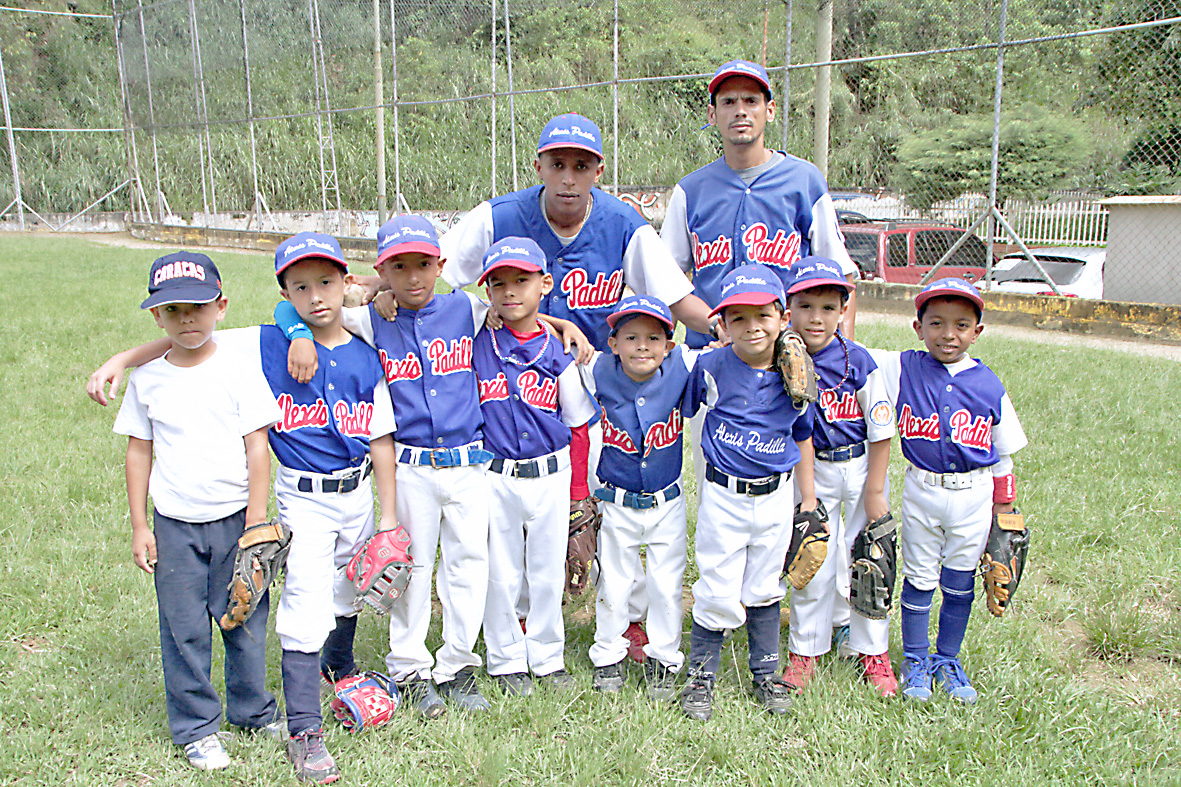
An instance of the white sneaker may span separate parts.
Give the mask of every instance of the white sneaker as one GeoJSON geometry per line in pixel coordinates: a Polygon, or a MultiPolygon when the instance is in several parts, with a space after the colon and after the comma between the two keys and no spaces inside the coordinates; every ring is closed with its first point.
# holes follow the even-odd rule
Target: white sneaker
{"type": "Polygon", "coordinates": [[[193,742],[184,745],[184,752],[190,765],[199,770],[218,770],[227,768],[230,764],[230,759],[217,733],[213,733],[193,742]]]}

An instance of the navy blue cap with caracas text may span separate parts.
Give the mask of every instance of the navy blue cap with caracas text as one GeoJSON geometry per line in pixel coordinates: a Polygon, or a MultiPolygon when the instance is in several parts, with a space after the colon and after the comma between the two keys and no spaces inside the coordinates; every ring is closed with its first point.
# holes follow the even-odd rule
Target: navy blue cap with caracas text
{"type": "Polygon", "coordinates": [[[149,297],[141,303],[141,308],[146,309],[174,303],[206,303],[214,301],[221,297],[221,281],[219,272],[210,258],[205,254],[183,251],[163,256],[153,262],[149,275],[149,297]]]}

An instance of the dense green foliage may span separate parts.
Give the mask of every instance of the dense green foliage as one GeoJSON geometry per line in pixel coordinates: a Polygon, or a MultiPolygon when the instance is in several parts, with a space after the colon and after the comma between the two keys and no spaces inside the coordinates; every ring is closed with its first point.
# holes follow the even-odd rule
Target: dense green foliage
{"type": "MultiPolygon", "coordinates": [[[[244,60],[249,58],[259,190],[274,209],[319,209],[322,203],[318,137],[329,129],[315,120],[316,92],[306,1],[247,2],[245,53],[239,4],[233,0],[204,0],[195,4],[203,82],[196,81],[187,3],[154,3],[142,11],[122,0],[116,4],[138,172],[150,202],[157,182],[174,211],[249,209],[254,202],[244,60]],[[213,124],[205,135],[197,122],[205,112],[213,124]]],[[[1181,25],[1018,47],[1007,50],[1005,90],[1005,126],[1021,127],[1023,106],[1040,106],[1047,118],[1031,132],[1077,133],[1088,143],[1061,161],[1059,185],[1108,193],[1137,193],[1181,186],[1181,25]]],[[[914,184],[900,174],[928,168],[902,152],[922,146],[929,135],[960,136],[993,106],[994,49],[842,65],[834,71],[829,179],[835,187],[902,189],[914,184]]],[[[719,153],[714,133],[699,130],[704,118],[704,78],[620,84],[618,134],[613,134],[611,85],[515,97],[516,186],[533,183],[532,156],[538,128],[556,111],[579,111],[600,122],[618,159],[609,161],[604,181],[637,184],[669,184],[719,153]]],[[[0,12],[0,35],[15,127],[120,128],[124,124],[113,25],[109,20],[0,12]]],[[[397,175],[408,203],[414,208],[460,209],[514,185],[510,101],[497,97],[494,126],[489,98],[402,107],[398,116],[397,175]],[[495,173],[488,153],[496,140],[495,173]]],[[[699,74],[734,56],[784,62],[784,3],[706,0],[689,6],[662,0],[627,0],[620,4],[620,79],[699,74]]],[[[460,98],[492,92],[490,6],[470,0],[397,0],[397,96],[403,103],[460,98]]],[[[325,59],[321,82],[327,90],[342,207],[375,207],[375,131],[370,0],[325,0],[319,4],[325,59]]],[[[566,0],[560,3],[512,2],[513,87],[518,90],[610,82],[613,77],[612,5],[602,0],[566,0]]],[[[841,0],[835,5],[834,58],[989,44],[996,37],[998,5],[990,0],[841,0]]],[[[126,178],[128,154],[124,134],[16,132],[25,200],[40,210],[78,210],[126,178]]],[[[1032,0],[1009,5],[1009,41],[1177,15],[1181,0],[1032,0]]],[[[786,150],[811,157],[814,70],[791,69],[786,93],[782,73],[773,73],[781,118],[767,132],[777,147],[786,122],[786,150]]],[[[814,5],[794,3],[791,61],[803,64],[814,60],[814,5]]],[[[918,203],[954,196],[976,179],[955,177],[924,184],[918,203]]],[[[1052,168],[1046,158],[1026,163],[1013,146],[1005,181],[1030,183],[1027,171],[1052,168]]],[[[509,88],[502,6],[497,21],[497,91],[509,88]]],[[[112,8],[103,0],[52,1],[36,7],[104,14],[112,8]]],[[[395,179],[393,112],[385,113],[389,192],[395,179]]],[[[387,41],[383,51],[386,103],[394,99],[392,53],[387,41]]],[[[8,170],[7,146],[0,146],[4,177],[8,170]]],[[[110,206],[128,204],[122,194],[110,206]]]]}

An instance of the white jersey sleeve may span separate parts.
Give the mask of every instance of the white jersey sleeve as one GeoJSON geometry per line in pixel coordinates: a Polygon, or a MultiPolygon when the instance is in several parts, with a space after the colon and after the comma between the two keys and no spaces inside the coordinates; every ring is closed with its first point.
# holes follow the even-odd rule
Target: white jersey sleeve
{"type": "Polygon", "coordinates": [[[674,188],[670,197],[660,235],[673,260],[683,273],[690,273],[693,269],[693,251],[687,221],[686,194],[679,184],[674,188]]]}
{"type": "Polygon", "coordinates": [[[485,328],[487,314],[490,307],[488,304],[472,293],[465,292],[464,294],[468,297],[471,307],[474,327],[473,334],[477,334],[485,328]]]}
{"type": "Polygon", "coordinates": [[[1028,445],[1028,441],[1009,395],[1005,393],[1002,397],[1001,404],[1001,417],[999,422],[992,426],[992,437],[994,446],[998,454],[1004,456],[1009,456],[1028,445]]]}
{"type": "Polygon", "coordinates": [[[826,191],[813,205],[809,239],[812,254],[829,258],[839,263],[844,276],[859,275],[859,270],[846,250],[831,195],[826,191]]]}
{"type": "MultiPolygon", "coordinates": [[[[867,348],[868,352],[878,367],[875,373],[878,375],[883,391],[892,411],[899,394],[901,369],[901,353],[897,351],[891,351],[867,348]]],[[[891,418],[893,421],[893,415],[891,411],[891,418]]]]}
{"type": "Polygon", "coordinates": [[[634,232],[623,255],[623,270],[625,282],[636,294],[652,296],[671,306],[693,292],[693,286],[675,261],[669,250],[653,227],[645,223],[634,232]]]}
{"type": "Polygon", "coordinates": [[[373,414],[370,424],[370,440],[381,437],[387,434],[391,434],[396,431],[396,421],[389,390],[389,386],[382,381],[377,384],[374,389],[374,405],[373,414]]]}
{"type": "Polygon", "coordinates": [[[493,220],[491,203],[485,201],[470,211],[453,227],[440,238],[441,255],[445,261],[442,277],[453,289],[460,289],[476,281],[482,272],[483,256],[493,242],[493,220]]]}
{"type": "Polygon", "coordinates": [[[562,422],[569,427],[579,427],[589,422],[595,416],[595,406],[583,384],[577,364],[571,362],[558,377],[559,404],[562,422]]]}
{"type": "Polygon", "coordinates": [[[359,307],[344,307],[341,312],[342,326],[348,331],[359,338],[371,347],[375,346],[374,332],[371,320],[371,312],[367,305],[359,307]]]}
{"type": "Polygon", "coordinates": [[[594,375],[596,365],[604,354],[602,351],[595,351],[590,361],[583,365],[575,364],[577,368],[583,384],[591,397],[597,397],[597,388],[594,375]]]}
{"type": "Polygon", "coordinates": [[[136,376],[136,370],[132,370],[129,374],[122,401],[113,426],[113,431],[117,434],[148,441],[153,440],[153,431],[146,404],[141,399],[139,395],[136,376]]]}
{"type": "Polygon", "coordinates": [[[891,439],[896,432],[893,401],[888,394],[881,366],[868,374],[865,384],[857,392],[856,397],[866,423],[867,439],[870,443],[891,439]]]}

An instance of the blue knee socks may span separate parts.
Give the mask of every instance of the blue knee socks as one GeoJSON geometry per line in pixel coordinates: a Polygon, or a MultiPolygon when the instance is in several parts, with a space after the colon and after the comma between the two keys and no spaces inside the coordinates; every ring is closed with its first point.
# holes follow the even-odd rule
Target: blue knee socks
{"type": "Polygon", "coordinates": [[[707,629],[694,621],[691,628],[690,637],[690,650],[688,668],[693,673],[716,676],[720,666],[720,658],[724,632],[707,629]]]}
{"type": "Polygon", "coordinates": [[[356,669],[353,652],[355,633],[358,619],[356,615],[348,617],[336,617],[336,627],[328,636],[320,652],[320,671],[329,681],[334,683],[352,674],[356,669]]]}
{"type": "Polygon", "coordinates": [[[942,592],[942,602],[939,617],[939,626],[936,643],[936,650],[938,654],[947,658],[958,658],[965,634],[974,597],[975,575],[973,571],[954,570],[945,567],[940,572],[940,588],[942,592]]]}
{"type": "Polygon", "coordinates": [[[930,648],[929,635],[929,624],[931,604],[934,590],[923,591],[915,588],[908,579],[904,579],[901,595],[901,626],[904,654],[917,659],[925,658],[929,653],[930,648]]]}
{"type": "Polygon", "coordinates": [[[289,735],[294,736],[305,730],[322,727],[320,697],[320,678],[318,666],[319,657],[317,653],[307,653],[289,650],[282,650],[282,673],[289,735]]]}
{"type": "Polygon", "coordinates": [[[754,678],[777,673],[779,665],[780,621],[780,603],[776,602],[769,605],[746,608],[746,620],[749,648],[749,666],[754,678]]]}

